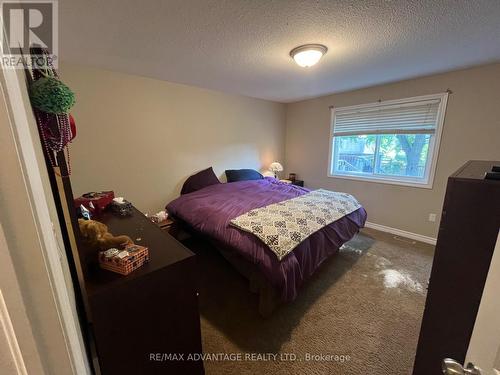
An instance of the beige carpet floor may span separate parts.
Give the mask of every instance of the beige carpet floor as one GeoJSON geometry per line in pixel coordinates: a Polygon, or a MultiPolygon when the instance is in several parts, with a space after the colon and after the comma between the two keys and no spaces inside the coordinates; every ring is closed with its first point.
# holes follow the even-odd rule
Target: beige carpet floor
{"type": "Polygon", "coordinates": [[[425,300],[426,288],[432,261],[434,247],[404,239],[396,239],[391,235],[372,230],[364,229],[336,255],[323,264],[318,272],[304,285],[298,298],[292,303],[281,307],[267,320],[257,314],[257,297],[248,291],[248,283],[212,248],[196,239],[188,239],[185,243],[199,255],[200,277],[200,306],[204,352],[209,354],[226,353],[226,358],[204,361],[207,375],[307,374],[386,375],[411,373],[425,300]],[[245,353],[272,353],[278,356],[267,355],[249,358],[245,353]]]}

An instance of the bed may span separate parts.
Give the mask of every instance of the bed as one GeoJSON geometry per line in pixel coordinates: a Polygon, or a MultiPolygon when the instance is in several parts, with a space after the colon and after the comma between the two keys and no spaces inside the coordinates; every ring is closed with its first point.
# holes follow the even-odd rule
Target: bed
{"type": "Polygon", "coordinates": [[[237,228],[231,224],[231,220],[254,209],[289,200],[307,194],[310,190],[270,178],[265,178],[257,180],[243,181],[212,185],[181,196],[168,204],[166,208],[171,216],[211,241],[219,250],[250,282],[250,289],[260,294],[259,312],[263,315],[269,315],[279,303],[294,301],[300,287],[318,268],[325,260],[337,252],[342,245],[349,240],[364,226],[367,216],[366,211],[361,207],[317,231],[304,240],[280,261],[267,245],[253,234],[237,228]]]}

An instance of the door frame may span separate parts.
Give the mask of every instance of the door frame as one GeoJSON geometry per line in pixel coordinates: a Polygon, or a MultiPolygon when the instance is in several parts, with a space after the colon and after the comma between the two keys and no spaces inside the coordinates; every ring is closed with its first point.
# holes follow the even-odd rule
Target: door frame
{"type": "Polygon", "coordinates": [[[491,372],[496,375],[500,375],[500,304],[497,297],[498,287],[500,280],[500,228],[497,239],[480,303],[480,304],[466,356],[465,363],[470,362],[486,371],[491,372]]]}
{"type": "MultiPolygon", "coordinates": [[[[56,215],[50,214],[56,211],[51,192],[40,142],[35,136],[38,134],[35,120],[31,109],[23,70],[3,69],[0,74],[0,82],[3,93],[0,105],[4,106],[8,114],[12,140],[16,145],[19,168],[25,183],[26,191],[26,199],[30,202],[31,214],[26,221],[26,225],[32,225],[37,231],[39,242],[39,249],[42,254],[53,300],[59,320],[61,332],[64,338],[69,359],[74,374],[92,374],[85,349],[80,325],[78,320],[73,292],[74,286],[69,277],[69,270],[65,258],[64,246],[62,242],[61,225],[56,215]]],[[[14,331],[21,327],[13,326],[14,331]]]]}

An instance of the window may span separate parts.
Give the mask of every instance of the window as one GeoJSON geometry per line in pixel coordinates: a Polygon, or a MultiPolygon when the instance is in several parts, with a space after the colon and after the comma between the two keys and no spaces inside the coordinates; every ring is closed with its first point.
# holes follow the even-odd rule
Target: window
{"type": "Polygon", "coordinates": [[[332,118],[330,144],[329,177],[338,177],[431,188],[448,94],[444,93],[398,100],[381,102],[370,104],[332,109],[332,118]]]}

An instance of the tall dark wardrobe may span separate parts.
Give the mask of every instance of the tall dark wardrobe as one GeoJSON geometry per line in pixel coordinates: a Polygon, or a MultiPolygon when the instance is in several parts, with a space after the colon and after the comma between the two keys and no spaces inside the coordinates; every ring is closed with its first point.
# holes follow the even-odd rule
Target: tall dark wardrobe
{"type": "Polygon", "coordinates": [[[485,175],[495,166],[500,166],[500,161],[470,161],[449,177],[446,192],[424,313],[415,361],[413,375],[433,375],[442,374],[441,361],[445,358],[452,358],[463,364],[465,359],[469,342],[473,329],[488,271],[500,228],[500,180],[486,179],[485,175]]]}

